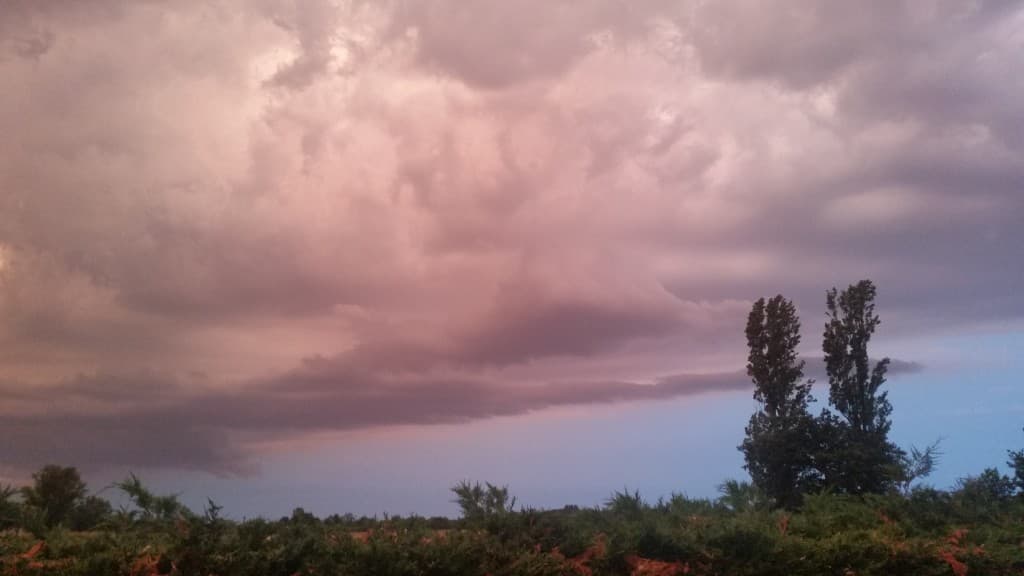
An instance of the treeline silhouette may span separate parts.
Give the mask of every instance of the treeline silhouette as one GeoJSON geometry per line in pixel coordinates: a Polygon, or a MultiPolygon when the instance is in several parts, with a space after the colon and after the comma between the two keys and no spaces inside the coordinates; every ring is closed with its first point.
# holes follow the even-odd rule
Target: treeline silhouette
{"type": "Polygon", "coordinates": [[[1024,574],[1024,449],[1008,452],[1009,477],[993,467],[962,479],[952,489],[937,489],[921,482],[937,465],[938,445],[905,451],[888,440],[892,409],[883,389],[889,359],[871,362],[867,346],[880,322],[874,307],[876,287],[868,280],[826,294],[827,319],[822,344],[829,383],[828,409],[811,414],[812,382],[804,378],[804,363],[799,359],[800,325],[794,304],[780,295],[753,303],[746,327],[749,373],[759,407],[749,420],[741,447],[752,482],[725,480],[716,499],[705,499],[676,494],[650,502],[628,489],[613,494],[602,506],[548,510],[518,507],[507,486],[463,481],[451,487],[460,518],[333,515],[322,519],[300,508],[280,519],[230,520],[212,500],[200,514],[182,504],[176,495],[156,495],[135,475],[91,495],[76,468],[48,464],[36,472],[27,487],[0,486],[0,576],[40,574],[145,576],[163,574],[190,576],[235,575],[533,575],[691,574],[718,575],[1019,575],[1024,574]],[[101,494],[118,491],[127,503],[115,509],[101,494]]]}

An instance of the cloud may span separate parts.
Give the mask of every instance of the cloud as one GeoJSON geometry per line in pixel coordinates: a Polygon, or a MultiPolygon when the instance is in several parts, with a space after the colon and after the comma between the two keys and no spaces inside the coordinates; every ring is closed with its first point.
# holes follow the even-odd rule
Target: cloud
{"type": "Polygon", "coordinates": [[[1022,11],[1018,3],[794,3],[780,10],[733,2],[359,2],[216,2],[8,2],[0,30],[0,132],[16,136],[0,141],[0,374],[19,406],[40,408],[46,393],[83,402],[53,413],[12,414],[10,459],[28,465],[46,455],[71,456],[56,439],[75,436],[107,446],[83,452],[83,460],[242,471],[258,460],[260,440],[320,430],[467,420],[573,403],[668,397],[697,389],[735,390],[726,380],[663,379],[664,374],[730,374],[744,363],[743,320],[752,299],[780,292],[798,301],[806,326],[820,325],[824,290],[868,277],[877,281],[884,336],[923,337],[988,322],[1021,320],[1022,168],[1022,11]]]}
{"type": "Polygon", "coordinates": [[[505,286],[496,301],[493,310],[482,317],[481,325],[467,333],[456,356],[461,362],[491,364],[516,364],[547,356],[572,356],[591,357],[609,351],[631,340],[663,336],[680,329],[685,321],[683,308],[666,294],[663,300],[646,302],[637,297],[608,302],[592,301],[577,294],[574,298],[537,295],[517,286],[505,286]]]}
{"type": "Polygon", "coordinates": [[[530,1],[512,3],[490,0],[468,4],[449,0],[432,0],[427,2],[398,3],[391,25],[392,36],[412,38],[416,46],[416,59],[422,66],[440,71],[467,83],[487,89],[497,89],[535,80],[550,79],[564,73],[596,46],[601,34],[611,34],[615,40],[628,40],[643,34],[655,14],[651,11],[660,3],[641,1],[632,6],[601,0],[581,3],[530,1]]]}
{"type": "MultiPolygon", "coordinates": [[[[896,358],[892,358],[889,363],[887,375],[891,378],[895,376],[920,373],[925,369],[924,365],[918,362],[905,360],[896,358]]],[[[820,357],[810,357],[805,359],[806,364],[804,370],[805,376],[813,379],[818,382],[827,384],[828,378],[825,367],[824,358],[820,357]]],[[[873,358],[869,361],[873,364],[878,360],[873,358]]]]}
{"type": "Polygon", "coordinates": [[[229,391],[195,389],[154,374],[83,376],[48,388],[12,394],[14,403],[4,411],[0,432],[6,440],[0,454],[7,466],[26,470],[40,462],[59,461],[91,469],[107,466],[152,467],[208,470],[223,474],[250,474],[258,469],[257,443],[268,438],[281,439],[301,434],[344,431],[384,426],[447,424],[498,416],[518,415],[551,407],[659,399],[749,387],[741,374],[677,374],[647,384],[615,381],[514,384],[460,377],[385,376],[358,372],[343,364],[314,362],[302,368],[229,391]]]}
{"type": "MultiPolygon", "coordinates": [[[[53,385],[28,389],[15,383],[0,383],[0,389],[8,400],[0,426],[0,434],[7,439],[0,453],[6,466],[25,470],[41,462],[55,461],[71,463],[89,469],[113,466],[197,469],[233,476],[258,472],[260,442],[317,433],[348,431],[389,426],[452,424],[493,417],[520,415],[553,407],[658,400],[710,393],[751,391],[750,379],[741,372],[678,373],[660,376],[646,382],[608,380],[600,381],[523,382],[470,374],[439,376],[412,371],[389,372],[361,367],[357,356],[309,360],[301,367],[263,379],[241,383],[229,389],[210,388],[200,375],[189,383],[158,373],[81,375],[53,385]]],[[[890,366],[890,376],[921,371],[921,364],[895,359],[890,366]]],[[[819,357],[808,361],[807,375],[820,378],[823,364],[819,357]]]]}

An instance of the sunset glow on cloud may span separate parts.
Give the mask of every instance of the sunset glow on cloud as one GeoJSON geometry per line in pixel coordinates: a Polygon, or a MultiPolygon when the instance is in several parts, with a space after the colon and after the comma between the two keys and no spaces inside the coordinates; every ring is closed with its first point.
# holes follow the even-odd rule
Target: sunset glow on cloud
{"type": "MultiPolygon", "coordinates": [[[[790,2],[779,8],[738,1],[311,1],[6,0],[0,16],[0,266],[0,464],[13,475],[54,460],[94,469],[129,466],[258,475],[265,445],[339,432],[403,425],[454,424],[545,409],[751,390],[744,368],[743,322],[754,298],[782,292],[802,306],[807,357],[817,357],[825,288],[871,277],[879,286],[883,331],[895,339],[954,334],[1022,319],[1024,223],[1024,11],[1017,2],[790,2]]],[[[895,363],[894,374],[920,371],[918,357],[895,363]]]]}

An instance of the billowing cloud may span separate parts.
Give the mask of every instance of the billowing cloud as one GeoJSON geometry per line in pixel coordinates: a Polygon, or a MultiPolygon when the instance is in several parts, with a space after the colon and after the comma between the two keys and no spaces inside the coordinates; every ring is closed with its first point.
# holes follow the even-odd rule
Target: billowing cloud
{"type": "Polygon", "coordinates": [[[781,292],[796,299],[805,316],[807,355],[813,355],[825,288],[871,277],[879,285],[883,332],[911,336],[1021,318],[1024,124],[1018,96],[1024,92],[1024,12],[1017,3],[886,2],[835,6],[799,1],[777,10],[741,2],[363,2],[358,0],[189,2],[93,0],[86,2],[9,2],[0,18],[0,132],[11,136],[0,141],[0,376],[4,383],[5,460],[25,466],[71,454],[61,438],[87,439],[84,462],[246,471],[257,461],[259,443],[277,437],[378,426],[460,421],[570,404],[645,399],[744,388],[742,323],[751,299],[781,292]],[[71,399],[46,407],[49,395],[71,399]]]}

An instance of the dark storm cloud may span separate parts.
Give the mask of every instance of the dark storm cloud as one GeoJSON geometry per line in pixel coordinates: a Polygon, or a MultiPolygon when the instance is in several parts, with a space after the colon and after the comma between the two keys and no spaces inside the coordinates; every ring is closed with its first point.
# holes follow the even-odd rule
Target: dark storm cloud
{"type": "MultiPolygon", "coordinates": [[[[388,426],[453,424],[491,417],[520,415],[553,407],[667,399],[705,393],[750,391],[750,379],[741,372],[671,374],[643,383],[619,381],[577,381],[553,383],[510,383],[476,378],[423,376],[410,373],[389,374],[361,369],[350,357],[331,360],[315,359],[290,372],[223,390],[191,387],[161,374],[109,374],[83,375],[59,384],[28,390],[14,383],[0,383],[0,390],[10,403],[0,422],[0,433],[6,440],[0,448],[0,459],[8,466],[27,469],[43,461],[69,462],[87,468],[107,466],[162,467],[208,470],[223,474],[248,474],[257,470],[259,457],[255,447],[260,440],[288,438],[313,433],[348,431],[388,426]]],[[[918,372],[920,364],[894,359],[889,374],[918,372]]],[[[807,376],[820,377],[821,359],[808,360],[807,376]]]]}
{"type": "Polygon", "coordinates": [[[685,317],[668,302],[661,305],[645,305],[638,302],[628,305],[616,303],[609,305],[577,299],[566,301],[546,301],[518,293],[512,301],[499,297],[494,313],[484,316],[483,326],[468,334],[456,355],[459,360],[470,363],[497,364],[514,364],[548,356],[568,356],[591,357],[614,349],[622,344],[638,338],[656,338],[684,328],[685,317]]]}
{"type": "Polygon", "coordinates": [[[662,399],[717,391],[749,389],[742,374],[678,374],[647,384],[624,382],[579,382],[551,384],[511,384],[459,378],[409,377],[394,378],[355,371],[336,363],[312,363],[301,369],[229,391],[194,391],[152,374],[87,376],[28,394],[16,393],[17,410],[2,414],[0,433],[6,440],[0,447],[0,457],[6,466],[27,470],[41,462],[59,461],[90,468],[107,466],[164,467],[207,470],[225,474],[253,473],[258,459],[250,443],[269,437],[279,439],[309,433],[353,430],[383,426],[450,424],[491,417],[517,415],[552,407],[662,399]]]}

